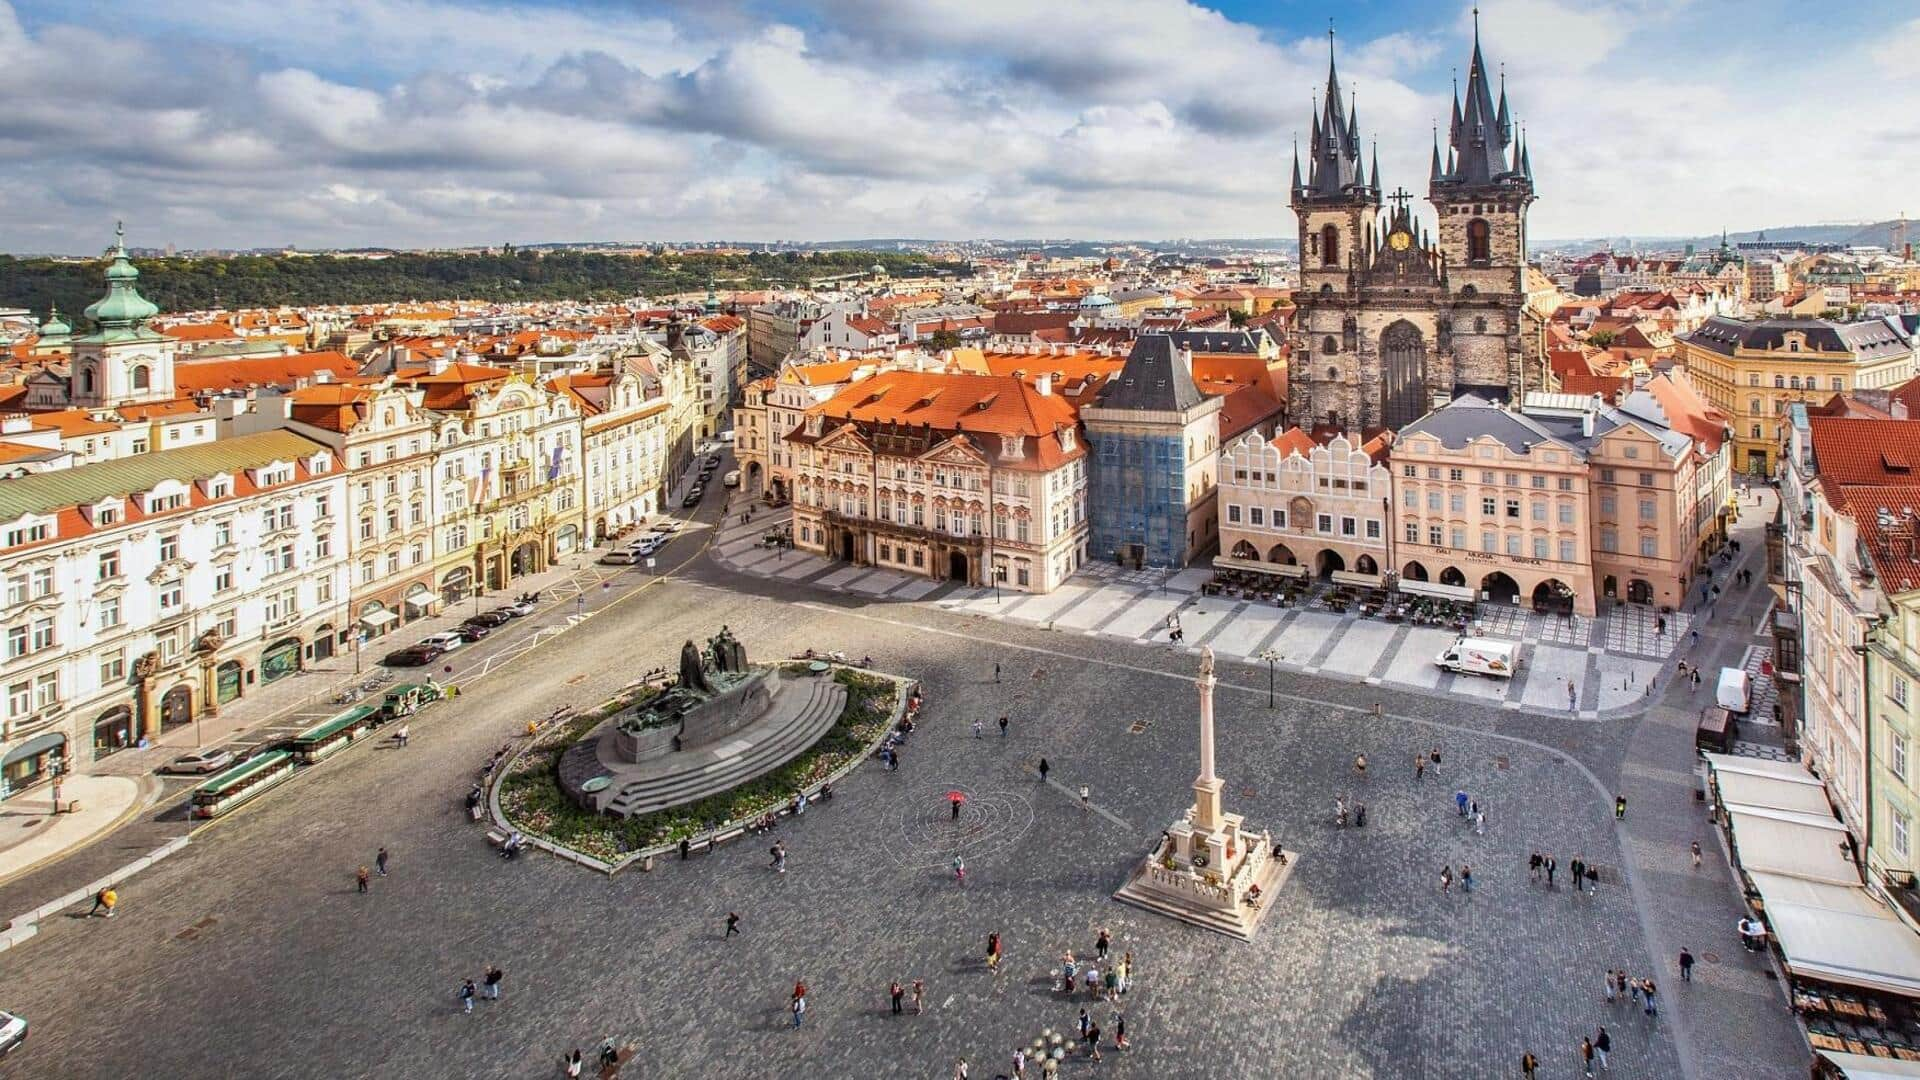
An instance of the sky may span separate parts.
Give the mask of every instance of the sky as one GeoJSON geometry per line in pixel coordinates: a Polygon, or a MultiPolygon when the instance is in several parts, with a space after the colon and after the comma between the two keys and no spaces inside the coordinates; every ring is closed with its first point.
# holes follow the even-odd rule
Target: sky
{"type": "MultiPolygon", "coordinates": [[[[573,241],[816,240],[872,237],[1149,239],[1294,236],[1288,189],[1292,154],[1326,74],[1330,18],[1344,87],[1355,91],[1363,140],[1376,141],[1386,183],[1423,195],[1434,124],[1448,116],[1452,77],[1469,63],[1474,21],[1469,4],[1418,0],[1236,0],[1211,7],[1171,0],[195,0],[102,6],[97,0],[0,0],[0,251],[91,253],[105,248],[120,217],[135,247],[450,246],[573,241]]],[[[1920,5],[1829,0],[1814,21],[1798,0],[1482,0],[1482,46],[1525,129],[1539,195],[1531,220],[1534,238],[1681,235],[1920,213],[1920,5]]]]}

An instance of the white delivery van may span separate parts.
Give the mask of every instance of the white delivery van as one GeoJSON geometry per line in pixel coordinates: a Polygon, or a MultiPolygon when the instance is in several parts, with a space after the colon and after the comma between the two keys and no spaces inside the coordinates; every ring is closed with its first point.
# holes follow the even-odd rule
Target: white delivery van
{"type": "Polygon", "coordinates": [[[723,486],[730,489],[738,487],[741,481],[741,473],[738,469],[727,472],[723,477],[723,486]]]}
{"type": "Polygon", "coordinates": [[[1500,678],[1511,678],[1515,672],[1518,643],[1493,639],[1461,636],[1436,658],[1436,665],[1447,671],[1485,675],[1500,678]]]}
{"type": "Polygon", "coordinates": [[[1721,669],[1716,694],[1716,703],[1733,714],[1745,714],[1750,710],[1751,682],[1749,676],[1742,668],[1725,667],[1721,669]]]}

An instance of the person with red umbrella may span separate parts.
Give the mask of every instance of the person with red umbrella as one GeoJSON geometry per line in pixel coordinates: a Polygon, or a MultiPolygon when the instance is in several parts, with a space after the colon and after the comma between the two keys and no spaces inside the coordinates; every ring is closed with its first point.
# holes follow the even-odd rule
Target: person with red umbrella
{"type": "Polygon", "coordinates": [[[946,797],[950,803],[951,815],[951,820],[958,820],[962,805],[966,799],[965,794],[958,790],[950,790],[946,797]]]}

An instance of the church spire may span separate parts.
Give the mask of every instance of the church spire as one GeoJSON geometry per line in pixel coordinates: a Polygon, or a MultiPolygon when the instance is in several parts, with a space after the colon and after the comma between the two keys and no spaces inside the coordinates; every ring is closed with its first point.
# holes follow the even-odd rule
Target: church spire
{"type": "Polygon", "coordinates": [[[1442,165],[1440,155],[1436,123],[1433,130],[1432,154],[1430,168],[1430,183],[1436,183],[1443,179],[1442,165]]]}
{"type": "Polygon", "coordinates": [[[1369,186],[1377,197],[1382,187],[1378,155],[1378,144],[1376,138],[1372,146],[1371,178],[1369,186]]]}
{"type": "Polygon", "coordinates": [[[1298,141],[1296,134],[1293,150],[1293,160],[1291,190],[1295,196],[1301,194],[1303,187],[1298,141]]]}
{"type": "Polygon", "coordinates": [[[1504,67],[1501,71],[1497,93],[1487,69],[1479,31],[1478,7],[1474,9],[1473,40],[1465,89],[1457,88],[1450,128],[1448,164],[1437,184],[1470,188],[1505,185],[1526,180],[1525,149],[1515,137],[1513,114],[1505,88],[1504,67]]]}
{"type": "Polygon", "coordinates": [[[1334,49],[1334,34],[1330,26],[1328,75],[1323,98],[1315,107],[1305,182],[1298,190],[1300,198],[1332,201],[1352,198],[1354,188],[1364,188],[1366,184],[1365,168],[1361,161],[1356,111],[1343,99],[1334,49]]]}

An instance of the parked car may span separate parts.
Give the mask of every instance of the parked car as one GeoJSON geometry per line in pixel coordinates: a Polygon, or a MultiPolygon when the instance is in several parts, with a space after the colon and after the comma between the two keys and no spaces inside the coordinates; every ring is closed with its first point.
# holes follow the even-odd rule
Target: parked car
{"type": "Polygon", "coordinates": [[[741,472],[737,469],[727,471],[723,478],[723,486],[730,488],[737,488],[741,482],[741,472]]]}
{"type": "Polygon", "coordinates": [[[497,627],[510,621],[513,616],[498,609],[477,614],[465,619],[463,624],[485,626],[491,628],[497,627]]]}
{"type": "Polygon", "coordinates": [[[463,643],[470,643],[475,642],[489,635],[491,628],[484,625],[469,622],[461,625],[451,632],[457,635],[463,643]]]}
{"type": "Polygon", "coordinates": [[[651,530],[658,533],[669,534],[679,531],[682,527],[682,522],[669,518],[664,518],[652,524],[651,530]]]}
{"type": "Polygon", "coordinates": [[[650,556],[667,545],[671,538],[669,534],[655,534],[644,538],[632,545],[632,549],[644,556],[650,556]]]}
{"type": "Polygon", "coordinates": [[[418,644],[438,646],[444,652],[451,652],[467,642],[459,631],[447,631],[429,635],[418,644]]]}
{"type": "Polygon", "coordinates": [[[603,554],[596,560],[598,564],[609,565],[635,565],[644,561],[647,554],[637,547],[616,549],[603,554]]]}
{"type": "Polygon", "coordinates": [[[28,1032],[28,1023],[25,1018],[0,1010],[0,1058],[5,1056],[24,1043],[28,1032]]]}
{"type": "Polygon", "coordinates": [[[710,469],[717,468],[722,461],[722,455],[716,452],[708,456],[706,460],[706,467],[710,469]]]}
{"type": "Polygon", "coordinates": [[[695,484],[683,498],[682,503],[683,508],[691,508],[698,505],[704,493],[703,485],[695,484]]]}
{"type": "Polygon", "coordinates": [[[397,667],[410,667],[423,666],[431,663],[446,651],[437,645],[425,643],[421,643],[402,648],[386,655],[381,662],[384,666],[397,667]]]}
{"type": "Polygon", "coordinates": [[[534,601],[516,601],[503,606],[498,610],[504,612],[513,617],[523,617],[536,611],[537,605],[534,601]]]}
{"type": "Polygon", "coordinates": [[[163,771],[176,774],[203,774],[221,771],[236,762],[236,757],[231,751],[224,748],[206,748],[174,758],[163,767],[163,771]]]}

